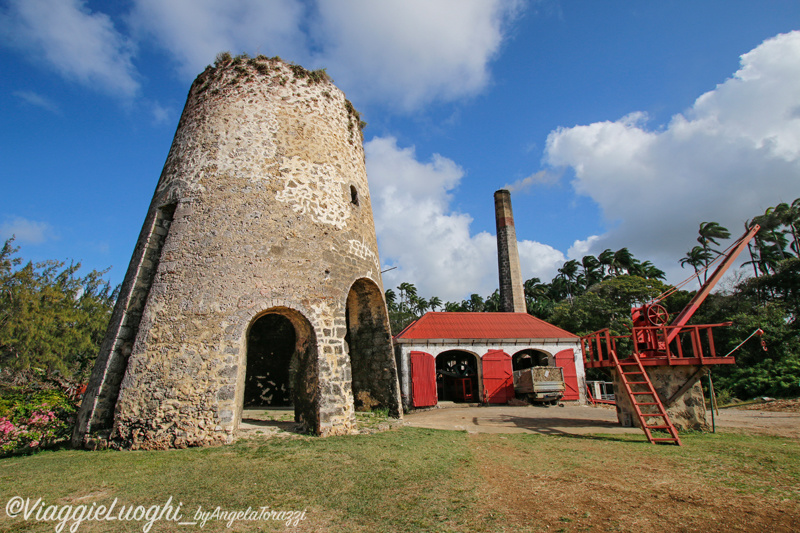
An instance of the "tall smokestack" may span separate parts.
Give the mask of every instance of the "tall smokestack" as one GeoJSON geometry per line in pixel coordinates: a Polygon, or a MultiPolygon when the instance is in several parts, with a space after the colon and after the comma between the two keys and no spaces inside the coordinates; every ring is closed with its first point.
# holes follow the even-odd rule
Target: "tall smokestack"
{"type": "Polygon", "coordinates": [[[520,266],[516,235],[509,190],[501,189],[494,193],[497,235],[499,282],[500,304],[502,312],[518,312],[523,313],[527,312],[520,266]]]}

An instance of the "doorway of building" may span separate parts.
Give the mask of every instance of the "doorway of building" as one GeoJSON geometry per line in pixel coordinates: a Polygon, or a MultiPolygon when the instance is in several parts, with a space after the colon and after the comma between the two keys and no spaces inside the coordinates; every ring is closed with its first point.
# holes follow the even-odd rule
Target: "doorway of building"
{"type": "Polygon", "coordinates": [[[457,350],[450,350],[439,354],[436,358],[436,377],[437,393],[439,401],[467,402],[479,402],[480,398],[478,378],[478,360],[476,356],[468,352],[457,350]]]}
{"type": "Polygon", "coordinates": [[[299,431],[319,432],[318,397],[318,358],[316,337],[310,322],[298,311],[284,307],[275,307],[254,318],[247,331],[246,337],[247,341],[244,386],[241,392],[240,419],[242,423],[292,427],[299,431]]]}
{"type": "Polygon", "coordinates": [[[253,323],[248,334],[247,347],[247,365],[243,405],[245,409],[263,407],[291,407],[293,403],[292,394],[296,365],[295,348],[297,340],[295,329],[290,320],[284,316],[270,313],[262,316],[253,323]]]}
{"type": "Polygon", "coordinates": [[[539,350],[531,349],[526,349],[515,353],[512,357],[512,367],[514,371],[526,369],[539,366],[551,366],[549,363],[549,357],[547,353],[539,350]]]}
{"type": "Polygon", "coordinates": [[[351,288],[346,301],[346,325],[347,331],[345,339],[351,367],[351,383],[355,409],[367,411],[378,408],[388,409],[390,416],[399,417],[401,412],[400,397],[390,327],[384,301],[379,287],[371,279],[363,278],[356,281],[351,288]]]}

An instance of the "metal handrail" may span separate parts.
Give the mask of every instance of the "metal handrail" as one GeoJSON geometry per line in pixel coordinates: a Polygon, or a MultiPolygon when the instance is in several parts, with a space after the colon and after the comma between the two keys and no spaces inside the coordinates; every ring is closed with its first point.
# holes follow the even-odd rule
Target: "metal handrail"
{"type": "Polygon", "coordinates": [[[717,357],[712,330],[713,328],[732,325],[730,321],[725,323],[676,326],[633,326],[630,335],[611,335],[608,327],[581,337],[581,345],[585,361],[592,363],[606,363],[613,364],[613,358],[612,354],[617,355],[617,339],[631,339],[633,346],[633,351],[637,357],[649,358],[653,356],[640,350],[636,338],[643,338],[647,335],[654,335],[659,344],[663,346],[663,350],[659,350],[659,357],[665,357],[669,361],[677,359],[699,359],[702,363],[705,359],[717,357]],[[683,345],[687,334],[690,339],[688,348],[685,352],[683,345]],[[705,332],[705,342],[703,342],[702,332],[705,332]]]}

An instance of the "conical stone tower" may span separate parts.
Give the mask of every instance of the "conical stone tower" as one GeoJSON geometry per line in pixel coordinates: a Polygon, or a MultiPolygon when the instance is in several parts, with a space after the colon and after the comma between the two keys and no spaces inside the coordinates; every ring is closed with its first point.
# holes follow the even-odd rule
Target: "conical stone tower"
{"type": "Polygon", "coordinates": [[[73,441],[77,445],[91,444],[97,436],[110,438],[112,445],[133,448],[161,448],[229,442],[240,421],[243,407],[294,406],[295,418],[318,435],[346,434],[355,428],[354,402],[376,403],[400,417],[400,398],[365,167],[359,115],[325,74],[260,56],[256,59],[223,57],[195,80],[131,260],[111,322],[82,405],[73,441]]]}

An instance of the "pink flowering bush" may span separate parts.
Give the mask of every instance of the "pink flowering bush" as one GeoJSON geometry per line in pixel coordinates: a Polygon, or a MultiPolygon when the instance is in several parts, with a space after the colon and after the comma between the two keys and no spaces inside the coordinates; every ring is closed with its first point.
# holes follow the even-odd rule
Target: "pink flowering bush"
{"type": "Polygon", "coordinates": [[[74,422],[75,404],[62,391],[52,389],[41,391],[27,391],[16,389],[0,391],[0,456],[23,452],[36,451],[68,439],[74,422]]]}

